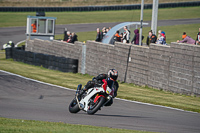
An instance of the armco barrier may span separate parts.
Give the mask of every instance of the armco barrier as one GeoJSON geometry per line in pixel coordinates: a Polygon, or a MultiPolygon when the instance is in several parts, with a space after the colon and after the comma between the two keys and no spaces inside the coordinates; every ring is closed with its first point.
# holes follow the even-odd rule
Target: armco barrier
{"type": "Polygon", "coordinates": [[[24,51],[23,48],[19,47],[15,48],[7,48],[6,51],[6,59],[12,58],[16,61],[18,61],[26,63],[32,65],[38,66],[42,66],[42,67],[54,70],[58,70],[64,72],[70,72],[77,73],[78,71],[78,59],[74,59],[62,57],[58,57],[53,55],[49,55],[40,53],[36,53],[28,51],[24,51]]]}
{"type": "MultiPolygon", "coordinates": [[[[118,10],[134,10],[141,9],[141,5],[139,4],[136,4],[132,5],[123,5],[105,6],[92,6],[74,7],[0,7],[0,12],[62,12],[71,11],[69,12],[76,11],[80,11],[78,12],[85,11],[101,11],[118,10]]],[[[170,3],[161,3],[159,4],[159,8],[168,8],[181,7],[196,6],[200,6],[200,1],[195,1],[193,2],[188,2],[170,3]]],[[[152,8],[152,4],[145,4],[144,7],[144,9],[150,9],[152,8]]]]}

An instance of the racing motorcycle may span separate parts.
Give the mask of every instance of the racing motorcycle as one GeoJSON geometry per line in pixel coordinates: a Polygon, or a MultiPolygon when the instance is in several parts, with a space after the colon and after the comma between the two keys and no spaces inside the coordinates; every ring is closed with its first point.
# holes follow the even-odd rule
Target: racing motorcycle
{"type": "Polygon", "coordinates": [[[80,96],[82,97],[79,97],[79,93],[82,87],[82,86],[80,83],[77,88],[76,94],[74,99],[71,102],[69,106],[69,111],[72,113],[76,113],[82,110],[86,112],[91,115],[94,114],[104,106],[108,106],[108,105],[111,101],[113,97],[114,89],[110,89],[109,87],[103,86],[91,88],[89,89],[80,96]]]}

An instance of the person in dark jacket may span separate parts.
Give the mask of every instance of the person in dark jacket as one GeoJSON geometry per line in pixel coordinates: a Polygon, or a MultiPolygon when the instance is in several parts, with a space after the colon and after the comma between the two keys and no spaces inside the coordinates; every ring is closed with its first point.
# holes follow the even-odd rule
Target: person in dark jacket
{"type": "Polygon", "coordinates": [[[68,28],[65,28],[64,33],[64,37],[63,41],[67,41],[68,40],[67,29],[68,28]]]}
{"type": "MultiPolygon", "coordinates": [[[[113,96],[114,99],[117,95],[117,93],[119,86],[118,82],[116,81],[118,77],[118,71],[114,69],[110,69],[108,72],[108,74],[100,74],[96,77],[93,78],[92,81],[88,81],[86,85],[85,85],[83,89],[81,89],[78,95],[79,95],[78,97],[80,98],[84,92],[88,90],[89,88],[98,87],[102,86],[102,88],[105,84],[107,86],[114,91],[113,96]]],[[[113,100],[110,101],[110,102],[105,105],[106,106],[110,106],[113,102],[113,100]]]]}
{"type": "Polygon", "coordinates": [[[70,43],[75,43],[73,42],[78,41],[77,37],[78,37],[73,31],[71,39],[69,42],[70,43]]]}
{"type": "Polygon", "coordinates": [[[156,43],[157,37],[156,35],[152,33],[152,31],[153,30],[149,31],[149,36],[147,37],[146,44],[149,46],[150,43],[156,43]]]}
{"type": "Polygon", "coordinates": [[[136,29],[134,31],[135,34],[131,42],[132,44],[133,42],[133,40],[135,45],[139,45],[139,31],[140,30],[136,29]]]}
{"type": "Polygon", "coordinates": [[[94,41],[101,42],[102,38],[101,37],[100,29],[98,27],[97,29],[97,33],[96,40],[94,41]]]}
{"type": "Polygon", "coordinates": [[[198,44],[199,46],[200,42],[200,29],[199,27],[199,32],[197,33],[196,44],[198,44]]]}

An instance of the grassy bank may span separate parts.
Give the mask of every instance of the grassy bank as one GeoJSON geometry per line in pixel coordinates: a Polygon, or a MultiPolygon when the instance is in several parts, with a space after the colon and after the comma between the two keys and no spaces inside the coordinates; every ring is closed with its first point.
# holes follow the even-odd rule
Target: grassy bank
{"type": "MultiPolygon", "coordinates": [[[[135,84],[120,83],[119,85],[120,87],[118,91],[118,98],[122,98],[132,100],[148,103],[156,104],[166,106],[182,109],[190,111],[200,112],[200,97],[196,97],[181,95],[163,91],[158,90],[146,87],[140,87],[133,85],[135,84]]],[[[89,80],[91,80],[92,76],[79,74],[79,73],[75,74],[71,73],[65,73],[57,71],[46,69],[42,67],[38,67],[29,65],[23,63],[17,62],[11,60],[7,60],[6,61],[4,52],[0,51],[0,69],[28,77],[34,79],[58,85],[75,89],[79,83],[84,84],[89,80]]]]}
{"type": "MultiPolygon", "coordinates": [[[[140,10],[123,10],[121,11],[104,11],[84,12],[46,12],[46,16],[53,17],[57,17],[56,24],[64,24],[85,23],[96,23],[115,22],[136,21],[140,21],[140,10]]],[[[175,8],[159,9],[158,18],[158,20],[179,19],[199,18],[200,7],[187,7],[185,8],[175,8]]],[[[26,20],[28,15],[30,15],[35,16],[35,12],[0,12],[0,27],[22,26],[26,26],[26,20]]],[[[147,9],[145,10],[144,11],[144,21],[148,21],[151,20],[152,11],[151,9],[147,9]]]]}
{"type": "Polygon", "coordinates": [[[3,133],[25,133],[23,132],[30,133],[71,133],[95,133],[108,133],[106,132],[113,133],[149,133],[151,132],[139,131],[129,130],[121,129],[117,129],[105,127],[99,127],[83,125],[78,125],[68,124],[61,122],[46,122],[30,120],[11,119],[5,118],[0,118],[0,132],[3,133]]]}

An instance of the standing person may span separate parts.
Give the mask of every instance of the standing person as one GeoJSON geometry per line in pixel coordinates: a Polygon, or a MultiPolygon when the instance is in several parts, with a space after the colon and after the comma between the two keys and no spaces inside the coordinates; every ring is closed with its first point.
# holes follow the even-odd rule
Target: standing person
{"type": "Polygon", "coordinates": [[[68,40],[67,29],[68,28],[65,28],[64,33],[64,37],[63,41],[67,41],[68,40]]]}
{"type": "MultiPolygon", "coordinates": [[[[31,23],[32,28],[32,32],[35,33],[37,32],[37,21],[33,21],[35,22],[32,24],[31,23]]],[[[38,24],[38,26],[39,26],[39,25],[38,24]]]]}
{"type": "Polygon", "coordinates": [[[183,32],[182,38],[184,39],[181,41],[177,40],[178,43],[184,43],[191,44],[195,44],[197,42],[189,36],[186,35],[186,32],[183,32]]]}
{"type": "Polygon", "coordinates": [[[102,40],[105,35],[106,33],[106,27],[103,27],[101,34],[101,38],[102,40]]]}
{"type": "Polygon", "coordinates": [[[129,43],[130,35],[130,33],[126,25],[124,28],[123,41],[123,43],[129,43]]]}
{"type": "Polygon", "coordinates": [[[121,33],[120,36],[120,42],[123,42],[123,33],[121,33]]]}
{"type": "Polygon", "coordinates": [[[97,33],[96,40],[94,41],[101,42],[101,38],[102,40],[100,30],[101,29],[97,28],[97,33]]]}
{"type": "Polygon", "coordinates": [[[159,30],[158,32],[157,39],[158,41],[161,36],[161,32],[163,31],[159,30]]]}
{"type": "Polygon", "coordinates": [[[156,35],[152,33],[152,29],[150,32],[149,30],[149,36],[147,37],[146,44],[149,46],[150,43],[156,43],[157,39],[157,36],[156,35]]]}
{"type": "Polygon", "coordinates": [[[114,37],[114,40],[120,42],[121,42],[121,39],[119,34],[119,30],[117,31],[116,32],[116,33],[114,37]]]}
{"type": "Polygon", "coordinates": [[[133,40],[135,45],[139,45],[139,31],[140,30],[136,29],[134,31],[135,34],[131,42],[132,44],[133,42],[133,40]]]}
{"type": "Polygon", "coordinates": [[[157,41],[157,44],[167,45],[165,38],[165,32],[163,30],[160,35],[161,35],[157,41]]]}
{"type": "Polygon", "coordinates": [[[70,43],[75,43],[73,42],[78,41],[77,37],[78,37],[73,31],[71,39],[69,42],[70,43]]]}
{"type": "Polygon", "coordinates": [[[67,31],[67,35],[68,37],[66,42],[70,42],[72,38],[71,33],[70,31],[67,31]]]}
{"type": "Polygon", "coordinates": [[[196,44],[200,44],[200,29],[199,27],[199,32],[197,33],[196,44]]]}
{"type": "Polygon", "coordinates": [[[106,32],[107,34],[110,29],[108,28],[106,28],[106,32]]]}

